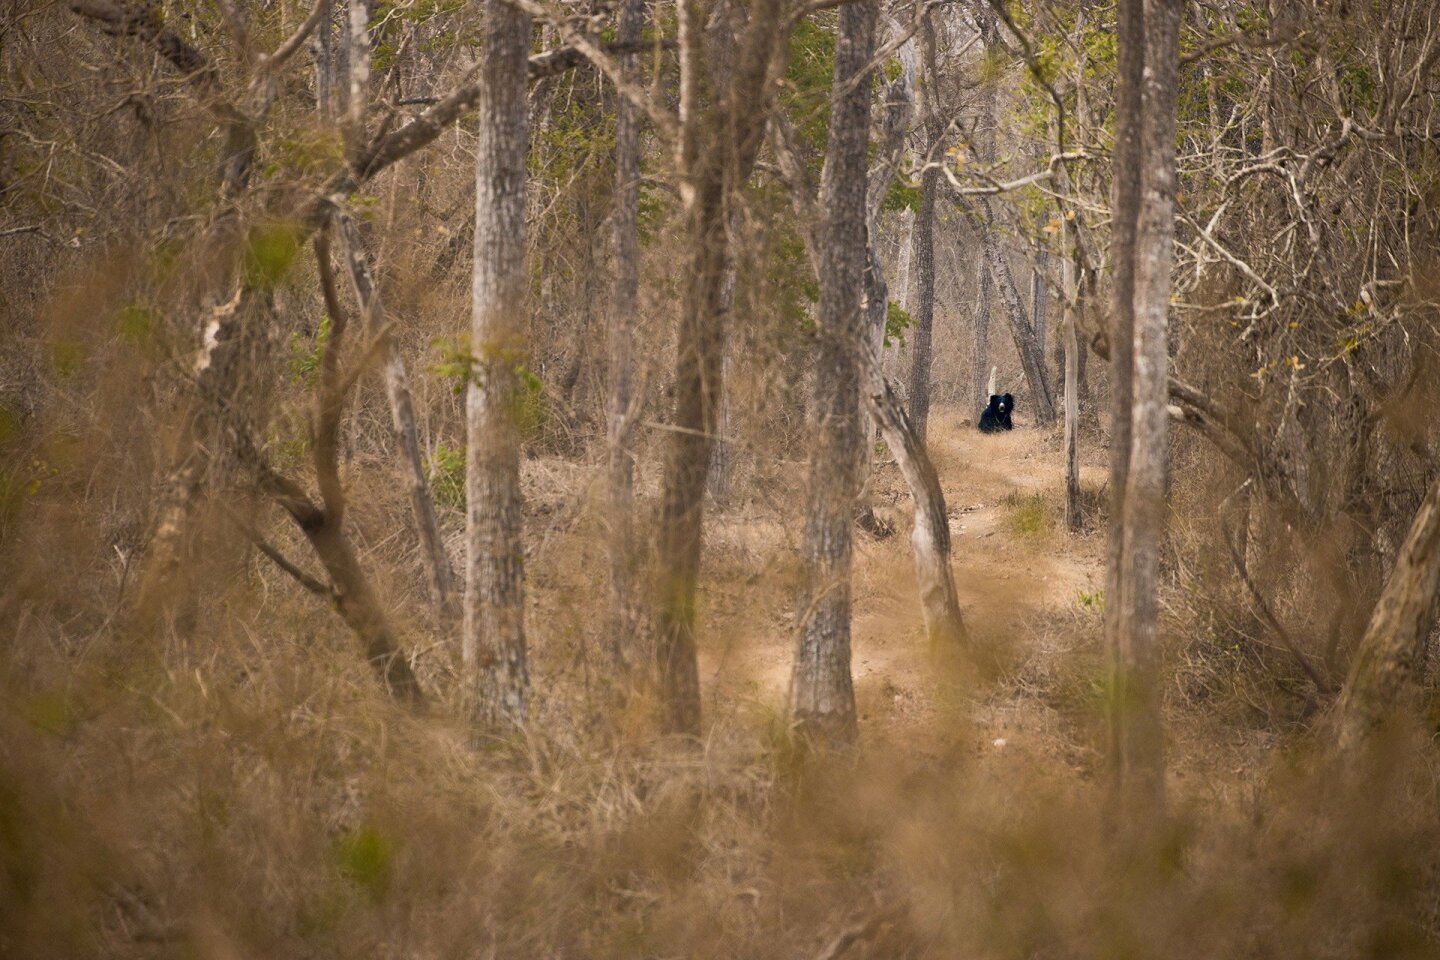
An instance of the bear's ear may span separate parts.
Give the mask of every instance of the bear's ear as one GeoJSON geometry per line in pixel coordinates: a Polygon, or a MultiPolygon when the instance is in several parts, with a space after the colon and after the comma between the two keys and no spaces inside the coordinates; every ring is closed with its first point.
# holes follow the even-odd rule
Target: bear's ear
{"type": "Polygon", "coordinates": [[[1002,397],[1008,406],[1013,406],[1014,401],[1012,395],[1007,393],[1002,397]]]}

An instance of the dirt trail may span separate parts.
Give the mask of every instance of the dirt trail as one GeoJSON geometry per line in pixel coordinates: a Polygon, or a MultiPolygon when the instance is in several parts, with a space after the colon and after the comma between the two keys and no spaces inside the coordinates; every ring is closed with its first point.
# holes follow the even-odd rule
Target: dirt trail
{"type": "MultiPolygon", "coordinates": [[[[1084,593],[1095,594],[1103,583],[1102,539],[1093,533],[1071,538],[1060,527],[1062,463],[1058,442],[1018,417],[1014,432],[998,435],[979,434],[969,418],[944,410],[931,419],[930,449],[944,486],[953,540],[953,566],[962,608],[973,636],[1003,647],[1029,641],[1026,622],[1047,611],[1074,608],[1084,593]],[[1039,495],[1042,505],[1018,506],[1006,498],[1039,495]]],[[[881,540],[857,532],[854,589],[853,669],[862,724],[905,725],[925,717],[933,708],[919,601],[908,537],[913,514],[903,482],[893,464],[884,464],[873,480],[877,504],[896,521],[897,535],[881,540]]],[[[774,609],[762,610],[752,589],[749,602],[715,620],[716,642],[702,653],[702,669],[715,707],[723,711],[748,706],[778,712],[783,709],[792,655],[794,607],[778,590],[774,609]]],[[[1015,725],[1033,725],[1037,719],[1007,716],[1007,705],[991,703],[977,722],[998,738],[1015,725]]],[[[746,531],[775,551],[793,551],[795,544],[774,534],[775,521],[760,522],[771,529],[746,531]]],[[[1104,468],[1096,463],[1082,465],[1082,483],[1088,490],[1101,488],[1104,468]]]]}

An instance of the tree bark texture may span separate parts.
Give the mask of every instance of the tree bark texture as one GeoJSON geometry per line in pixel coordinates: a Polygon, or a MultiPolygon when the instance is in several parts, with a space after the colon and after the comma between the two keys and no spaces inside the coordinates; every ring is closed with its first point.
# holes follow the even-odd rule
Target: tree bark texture
{"type": "Polygon", "coordinates": [[[1112,309],[1116,367],[1112,435],[1112,494],[1114,501],[1105,628],[1112,667],[1109,711],[1111,773],[1117,821],[1127,825],[1154,824],[1163,815],[1165,791],[1158,639],[1159,554],[1166,509],[1164,497],[1167,451],[1167,337],[1175,182],[1175,101],[1180,3],[1176,0],[1121,0],[1119,11],[1119,63],[1112,256],[1115,272],[1112,309]]]}
{"type": "Polygon", "coordinates": [[[519,464],[521,439],[515,417],[522,387],[520,377],[526,358],[523,311],[528,278],[525,269],[525,190],[528,129],[527,60],[531,38],[531,17],[500,0],[487,0],[485,45],[479,101],[470,379],[467,387],[466,562],[463,639],[467,708],[477,725],[491,728],[525,721],[528,687],[524,617],[524,564],[519,464]]]}
{"type": "Polygon", "coordinates": [[[1344,753],[1362,744],[1385,717],[1412,694],[1411,682],[1434,624],[1437,591],[1440,587],[1440,479],[1430,487],[1416,515],[1354,657],[1337,709],[1339,748],[1344,753]]]}
{"type": "Polygon", "coordinates": [[[766,102],[776,82],[776,55],[786,40],[777,0],[759,0],[750,7],[727,84],[711,93],[717,102],[702,103],[706,83],[702,65],[703,12],[696,0],[679,0],[677,41],[680,65],[679,104],[680,134],[677,141],[683,231],[687,239],[676,344],[673,411],[664,458],[660,514],[657,533],[657,662],[666,730],[695,737],[700,734],[700,696],[696,642],[696,596],[701,553],[705,487],[722,391],[724,275],[728,259],[725,201],[727,186],[747,180],[763,135],[766,102]]]}
{"type": "MultiPolygon", "coordinates": [[[[639,247],[638,214],[640,191],[640,110],[627,97],[616,96],[615,205],[613,215],[614,273],[608,341],[610,383],[607,410],[607,480],[608,484],[610,620],[606,646],[615,662],[631,661],[635,622],[634,589],[638,557],[635,539],[633,508],[635,389],[636,314],[639,283],[639,247]]],[[[616,37],[621,42],[638,41],[645,21],[645,0],[623,0],[616,37]]],[[[622,69],[632,78],[638,71],[634,53],[622,57],[622,69]]]]}
{"type": "Polygon", "coordinates": [[[935,202],[939,173],[938,169],[928,169],[922,174],[920,208],[914,224],[914,250],[912,259],[916,277],[912,334],[912,347],[909,395],[911,419],[917,435],[923,444],[926,439],[930,401],[930,383],[933,358],[933,314],[935,277],[933,235],[935,215],[935,202]]]}
{"type": "MultiPolygon", "coordinates": [[[[926,441],[931,390],[931,370],[933,359],[933,324],[935,277],[934,254],[935,203],[940,171],[927,163],[921,175],[919,209],[913,225],[913,245],[912,264],[915,274],[915,281],[909,397],[911,422],[921,442],[926,441]]],[[[926,140],[923,155],[928,159],[938,148],[944,132],[936,101],[938,89],[934,23],[927,15],[922,21],[920,31],[922,64],[923,68],[919,111],[926,140]]],[[[907,304],[911,301],[907,291],[907,304]]]]}
{"type": "MultiPolygon", "coordinates": [[[[871,87],[869,73],[832,106],[820,200],[824,221],[817,265],[820,283],[817,365],[810,415],[811,442],[804,549],[806,585],[789,693],[792,719],[802,733],[824,741],[849,742],[856,736],[856,714],[851,671],[851,592],[853,520],[863,478],[863,433],[860,403],[859,360],[866,343],[866,324],[861,302],[862,289],[853,279],[864,274],[867,255],[867,150],[869,138],[871,87]]],[[[877,2],[864,0],[841,8],[834,66],[836,88],[866,70],[873,52],[877,2]]]]}

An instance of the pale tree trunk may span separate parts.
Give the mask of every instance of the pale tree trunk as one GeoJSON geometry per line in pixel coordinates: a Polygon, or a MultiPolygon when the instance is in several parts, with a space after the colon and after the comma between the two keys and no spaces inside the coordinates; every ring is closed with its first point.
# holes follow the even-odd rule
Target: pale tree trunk
{"type": "Polygon", "coordinates": [[[897,274],[900,285],[898,303],[908,313],[911,309],[912,302],[910,277],[911,271],[911,260],[915,242],[915,232],[916,212],[907,206],[901,213],[902,227],[897,274]]]}
{"type": "MultiPolygon", "coordinates": [[[[637,404],[635,393],[636,314],[639,282],[639,249],[638,210],[640,191],[640,109],[627,98],[620,95],[617,99],[615,207],[613,215],[615,261],[608,343],[610,381],[607,430],[610,602],[609,652],[617,662],[631,662],[635,623],[634,588],[638,558],[633,518],[634,426],[637,404]]],[[[645,20],[645,0],[623,0],[616,37],[622,43],[639,40],[645,20]]],[[[637,75],[636,55],[628,54],[621,61],[628,78],[637,75]]]]}
{"type": "Polygon", "coordinates": [[[928,641],[932,652],[946,656],[962,648],[968,639],[950,565],[951,545],[948,514],[938,474],[908,419],[901,403],[883,374],[878,358],[868,346],[861,365],[862,382],[867,408],[906,480],[916,512],[911,539],[928,641]]]}
{"type": "Polygon", "coordinates": [[[400,453],[406,487],[427,573],[432,602],[437,616],[443,622],[449,620],[453,575],[436,514],[422,455],[418,428],[405,365],[394,339],[386,329],[384,309],[357,229],[352,219],[342,212],[337,215],[345,247],[352,287],[360,306],[366,332],[372,337],[380,337],[379,359],[396,443],[400,453]]]}
{"type": "Polygon", "coordinates": [[[528,689],[524,616],[524,552],[519,464],[521,442],[514,412],[521,395],[520,371],[526,360],[524,305],[528,280],[525,269],[525,185],[528,130],[527,61],[531,38],[531,18],[501,0],[487,0],[481,90],[479,98],[471,351],[471,374],[467,388],[466,565],[463,640],[467,709],[479,727],[493,727],[524,722],[528,689]]]}
{"type": "Polygon", "coordinates": [[[1079,477],[1079,404],[1078,383],[1079,361],[1079,341],[1077,330],[1080,321],[1079,312],[1083,307],[1080,298],[1080,284],[1076,282],[1077,271],[1074,259],[1068,256],[1063,264],[1064,278],[1064,310],[1061,333],[1064,354],[1063,377],[1063,399],[1064,421],[1063,446],[1065,462],[1064,475],[1065,494],[1064,501],[1064,522],[1070,532],[1079,532],[1083,524],[1079,477]]]}
{"type": "Polygon", "coordinates": [[[1042,249],[1037,252],[1031,278],[1031,319],[1042,360],[1042,366],[1047,342],[1047,290],[1044,272],[1048,267],[1049,259],[1049,252],[1042,249]]]}
{"type": "Polygon", "coordinates": [[[1112,258],[1115,272],[1112,303],[1115,380],[1113,386],[1112,467],[1113,527],[1110,541],[1105,626],[1111,669],[1109,714],[1111,774],[1117,823],[1144,829],[1163,818],[1165,790],[1158,638],[1159,553],[1165,520],[1164,494],[1167,452],[1167,336],[1175,183],[1175,101],[1180,0],[1121,0],[1119,10],[1119,61],[1112,258]]]}
{"type": "Polygon", "coordinates": [[[910,416],[917,434],[923,444],[927,435],[933,353],[934,264],[933,251],[933,235],[935,196],[938,185],[939,170],[929,169],[922,174],[920,210],[916,217],[913,258],[916,276],[915,307],[912,315],[911,342],[912,348],[909,392],[910,416]]]}
{"type": "Polygon", "coordinates": [[[977,264],[977,298],[971,367],[972,371],[974,397],[983,407],[988,401],[990,390],[987,380],[989,333],[993,292],[993,281],[988,267],[982,254],[977,264]]]}
{"type": "MultiPolygon", "coordinates": [[[[984,252],[982,235],[982,253],[976,260],[977,299],[971,369],[974,398],[982,407],[987,404],[993,388],[987,388],[986,378],[990,366],[989,355],[990,326],[994,288],[994,281],[984,252]]],[[[976,159],[983,163],[992,161],[994,156],[996,84],[992,78],[982,78],[973,144],[976,159]]],[[[986,5],[980,3],[977,7],[976,19],[987,53],[994,40],[996,28],[994,15],[986,5]]]]}
{"type": "Polygon", "coordinates": [[[927,162],[921,176],[920,208],[915,220],[913,260],[916,281],[909,394],[911,422],[922,444],[927,436],[931,388],[931,370],[933,358],[934,256],[935,203],[940,171],[929,163],[939,148],[942,132],[936,99],[938,87],[934,25],[930,16],[925,16],[920,31],[923,69],[919,112],[927,141],[923,153],[927,162]]]}
{"type": "MultiPolygon", "coordinates": [[[[866,208],[867,158],[871,94],[869,73],[832,106],[821,192],[822,225],[818,267],[820,287],[817,366],[810,415],[811,444],[804,551],[806,584],[790,688],[790,712],[799,732],[823,741],[850,742],[856,737],[856,713],[851,671],[851,613],[852,523],[863,477],[859,361],[866,337],[860,287],[853,279],[864,274],[867,252],[866,208]]],[[[866,70],[873,52],[877,2],[852,2],[840,10],[834,74],[836,88],[866,70]]]]}
{"type": "Polygon", "coordinates": [[[1440,480],[1436,480],[1427,492],[1389,576],[1353,660],[1336,712],[1338,723],[1338,747],[1347,753],[1363,743],[1386,717],[1413,697],[1412,681],[1434,623],[1437,591],[1440,587],[1440,480]]]}

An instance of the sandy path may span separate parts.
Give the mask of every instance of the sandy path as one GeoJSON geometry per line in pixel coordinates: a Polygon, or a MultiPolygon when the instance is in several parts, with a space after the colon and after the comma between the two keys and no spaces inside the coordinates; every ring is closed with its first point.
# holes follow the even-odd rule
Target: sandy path
{"type": "MultiPolygon", "coordinates": [[[[1017,430],[1003,435],[981,435],[969,420],[944,410],[931,421],[930,451],[942,478],[951,520],[954,554],[952,561],[962,607],[972,634],[1004,648],[1029,635],[1025,622],[1047,611],[1075,606],[1082,592],[1098,591],[1103,580],[1102,541],[1096,534],[1068,537],[1059,527],[1063,466],[1057,443],[1017,418],[1017,430]],[[1041,494],[1055,523],[1051,530],[1029,535],[1017,533],[1007,495],[1041,494]]],[[[927,716],[933,708],[918,596],[908,538],[913,512],[897,469],[885,464],[875,479],[877,502],[897,520],[898,534],[882,541],[857,533],[854,596],[853,668],[862,724],[904,725],[927,716]]],[[[791,662],[794,612],[785,589],[772,590],[771,603],[762,602],[753,584],[740,585],[712,619],[714,642],[705,645],[701,665],[714,709],[782,711],[791,662]]],[[[770,565],[763,580],[795,574],[794,530],[783,536],[774,529],[748,532],[769,546],[769,555],[750,558],[770,565]]],[[[1001,736],[1012,724],[1036,723],[1036,718],[1008,717],[1005,705],[992,703],[978,723],[1001,736]]],[[[1088,489],[1099,489],[1105,473],[1097,463],[1082,467],[1082,482],[1088,489]]],[[[719,525],[745,523],[733,517],[719,525]]]]}

